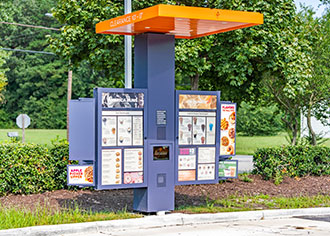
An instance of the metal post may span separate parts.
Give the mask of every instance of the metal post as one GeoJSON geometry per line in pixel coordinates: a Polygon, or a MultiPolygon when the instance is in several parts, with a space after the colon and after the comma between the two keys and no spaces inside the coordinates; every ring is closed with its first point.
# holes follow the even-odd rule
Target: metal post
{"type": "Polygon", "coordinates": [[[23,113],[22,118],[22,143],[25,143],[25,118],[23,113]]]}
{"type": "MultiPolygon", "coordinates": [[[[132,88],[132,41],[131,36],[127,36],[126,34],[125,39],[125,88],[132,88]]],[[[125,14],[131,13],[132,9],[131,4],[131,0],[125,0],[124,2],[125,14]]]]}

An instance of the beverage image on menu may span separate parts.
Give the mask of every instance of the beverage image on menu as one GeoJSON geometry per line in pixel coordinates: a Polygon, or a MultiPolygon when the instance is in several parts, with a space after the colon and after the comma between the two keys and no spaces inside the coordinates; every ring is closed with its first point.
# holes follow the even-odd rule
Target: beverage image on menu
{"type": "Polygon", "coordinates": [[[216,124],[216,118],[214,117],[207,117],[206,134],[206,144],[210,145],[214,145],[215,144],[216,124]]]}
{"type": "Polygon", "coordinates": [[[102,116],[102,146],[116,146],[117,138],[117,130],[116,125],[117,121],[117,117],[113,116],[102,116]]]}
{"type": "Polygon", "coordinates": [[[109,185],[120,184],[122,183],[122,179],[121,175],[122,171],[122,153],[121,149],[105,149],[103,150],[102,151],[102,185],[109,185]]]}
{"type": "Polygon", "coordinates": [[[205,137],[206,129],[205,131],[206,126],[205,119],[206,121],[205,117],[193,117],[193,143],[194,145],[198,145],[205,144],[205,137]]]}
{"type": "Polygon", "coordinates": [[[192,117],[184,117],[180,116],[179,119],[179,145],[188,145],[192,144],[192,126],[193,128],[192,121],[192,117]]]}
{"type": "Polygon", "coordinates": [[[118,116],[118,146],[128,146],[132,145],[132,117],[130,116],[118,116]]]}

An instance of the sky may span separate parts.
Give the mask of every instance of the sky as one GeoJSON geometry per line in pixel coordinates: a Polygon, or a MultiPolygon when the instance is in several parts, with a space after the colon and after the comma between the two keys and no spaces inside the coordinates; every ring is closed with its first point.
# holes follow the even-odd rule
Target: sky
{"type": "Polygon", "coordinates": [[[312,6],[315,12],[317,17],[321,16],[323,12],[325,7],[323,6],[319,7],[320,3],[320,1],[318,0],[294,0],[298,10],[300,9],[300,3],[304,4],[308,6],[312,6]]]}

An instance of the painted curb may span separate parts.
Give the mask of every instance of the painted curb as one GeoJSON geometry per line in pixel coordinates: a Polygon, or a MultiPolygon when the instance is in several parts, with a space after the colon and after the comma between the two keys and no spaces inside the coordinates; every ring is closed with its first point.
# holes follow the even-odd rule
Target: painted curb
{"type": "Polygon", "coordinates": [[[297,216],[330,215],[330,208],[308,208],[306,209],[298,209],[264,210],[260,211],[238,212],[221,213],[195,214],[176,214],[176,213],[163,216],[147,216],[143,218],[122,220],[104,221],[72,224],[68,224],[45,226],[39,226],[5,230],[0,230],[0,236],[54,236],[79,233],[91,233],[115,231],[138,229],[142,229],[162,227],[177,226],[200,224],[206,224],[226,222],[246,220],[254,220],[273,219],[288,218],[297,216]]]}

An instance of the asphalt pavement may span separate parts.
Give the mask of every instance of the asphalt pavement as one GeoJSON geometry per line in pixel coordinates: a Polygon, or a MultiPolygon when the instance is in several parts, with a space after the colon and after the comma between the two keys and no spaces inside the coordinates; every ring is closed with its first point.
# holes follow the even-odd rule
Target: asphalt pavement
{"type": "Polygon", "coordinates": [[[253,168],[253,156],[251,155],[237,155],[233,157],[232,160],[238,160],[238,172],[239,174],[244,172],[248,173],[252,172],[253,168]]]}

